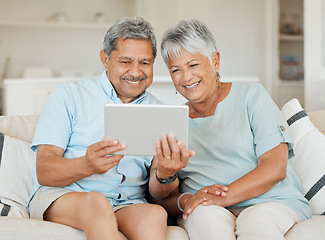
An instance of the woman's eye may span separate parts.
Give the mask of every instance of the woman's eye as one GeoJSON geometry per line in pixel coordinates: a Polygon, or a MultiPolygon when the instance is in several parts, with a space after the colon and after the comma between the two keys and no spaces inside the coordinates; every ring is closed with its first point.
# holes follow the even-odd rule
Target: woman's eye
{"type": "Polygon", "coordinates": [[[179,71],[179,69],[174,69],[176,70],[172,70],[171,73],[175,73],[179,71]]]}
{"type": "Polygon", "coordinates": [[[190,67],[195,67],[199,64],[191,64],[190,67]]]}

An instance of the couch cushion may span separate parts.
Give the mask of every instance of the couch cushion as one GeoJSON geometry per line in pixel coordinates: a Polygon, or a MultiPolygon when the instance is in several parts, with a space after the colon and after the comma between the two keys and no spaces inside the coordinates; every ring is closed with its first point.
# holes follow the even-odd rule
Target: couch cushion
{"type": "MultiPolygon", "coordinates": [[[[50,222],[37,220],[33,219],[28,219],[10,218],[0,217],[0,231],[2,239],[13,239],[36,240],[44,240],[42,239],[51,240],[65,240],[86,240],[85,234],[81,231],[68,226],[50,222]]],[[[179,227],[175,226],[169,226],[167,229],[167,240],[190,240],[185,230],[179,227]]],[[[121,232],[121,237],[123,240],[127,240],[122,233],[121,232]]]]}
{"type": "MultiPolygon", "coordinates": [[[[28,217],[28,215],[26,207],[32,190],[33,184],[32,172],[36,161],[36,155],[30,148],[30,144],[22,140],[11,137],[0,132],[0,198],[2,203],[11,206],[7,215],[12,216],[28,217]],[[10,211],[14,211],[11,214],[10,211]]],[[[4,209],[6,205],[1,208],[5,211],[4,209]]]]}
{"type": "Polygon", "coordinates": [[[313,214],[325,214],[325,187],[324,189],[325,182],[325,135],[320,132],[313,124],[297,99],[293,99],[285,104],[281,111],[288,123],[293,138],[295,155],[291,160],[293,166],[301,181],[303,193],[310,203],[313,214]]]}
{"type": "Polygon", "coordinates": [[[313,216],[313,218],[295,224],[285,236],[285,240],[321,240],[325,239],[325,227],[324,229],[325,223],[325,216],[313,216]]]}

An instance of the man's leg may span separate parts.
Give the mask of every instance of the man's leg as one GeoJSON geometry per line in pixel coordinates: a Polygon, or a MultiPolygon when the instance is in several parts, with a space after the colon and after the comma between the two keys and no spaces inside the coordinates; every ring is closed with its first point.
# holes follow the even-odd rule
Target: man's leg
{"type": "Polygon", "coordinates": [[[125,235],[127,239],[152,240],[152,239],[159,240],[165,240],[167,232],[167,214],[165,210],[161,206],[153,204],[143,203],[135,204],[122,208],[115,212],[118,224],[119,230],[125,235]]]}
{"type": "Polygon", "coordinates": [[[49,207],[44,214],[44,220],[58,223],[70,226],[84,231],[88,240],[108,240],[106,239],[118,240],[122,239],[120,234],[118,231],[117,223],[115,215],[111,206],[104,195],[98,192],[80,193],[82,192],[71,192],[65,194],[54,201],[49,207]]]}

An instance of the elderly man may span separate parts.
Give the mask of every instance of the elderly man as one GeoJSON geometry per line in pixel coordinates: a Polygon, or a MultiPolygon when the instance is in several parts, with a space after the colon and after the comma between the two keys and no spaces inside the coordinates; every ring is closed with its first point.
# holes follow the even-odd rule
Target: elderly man
{"type": "Polygon", "coordinates": [[[44,107],[39,120],[31,148],[37,152],[34,192],[31,197],[29,207],[31,218],[42,219],[67,225],[84,231],[88,240],[115,239],[120,239],[119,229],[128,239],[166,239],[166,212],[162,207],[147,203],[144,197],[148,181],[150,186],[150,192],[157,197],[165,197],[178,186],[177,171],[185,166],[191,153],[183,144],[177,142],[173,136],[162,136],[161,142],[157,146],[157,154],[155,158],[147,156],[123,156],[112,154],[127,147],[116,140],[106,140],[102,138],[104,133],[104,118],[103,107],[106,103],[129,104],[162,104],[156,98],[146,91],[153,79],[153,65],[157,50],[155,37],[151,25],[141,18],[125,18],[116,22],[108,31],[105,37],[103,50],[99,53],[105,71],[98,79],[64,83],[54,90],[49,97],[44,107]],[[172,164],[172,168],[163,164],[172,161],[179,164],[172,164]],[[175,150],[171,160],[170,155],[171,149],[175,150]]]}

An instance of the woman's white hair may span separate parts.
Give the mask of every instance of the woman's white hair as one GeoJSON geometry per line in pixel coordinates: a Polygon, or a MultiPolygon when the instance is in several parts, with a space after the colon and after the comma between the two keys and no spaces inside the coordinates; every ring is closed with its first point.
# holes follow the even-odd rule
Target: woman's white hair
{"type": "Polygon", "coordinates": [[[182,20],[174,27],[169,28],[164,34],[161,45],[161,52],[164,62],[168,67],[168,58],[173,56],[178,57],[183,49],[191,53],[200,53],[206,56],[212,61],[214,55],[217,50],[215,40],[212,34],[205,24],[195,19],[189,19],[187,20],[182,20]]]}

